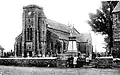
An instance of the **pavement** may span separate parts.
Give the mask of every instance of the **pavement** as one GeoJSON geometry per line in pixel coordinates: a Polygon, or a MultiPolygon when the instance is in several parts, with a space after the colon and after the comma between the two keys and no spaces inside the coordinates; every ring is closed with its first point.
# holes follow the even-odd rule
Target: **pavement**
{"type": "Polygon", "coordinates": [[[33,67],[23,67],[9,66],[1,66],[0,64],[0,75],[120,75],[120,68],[108,69],[103,69],[89,68],[47,68],[33,67]]]}

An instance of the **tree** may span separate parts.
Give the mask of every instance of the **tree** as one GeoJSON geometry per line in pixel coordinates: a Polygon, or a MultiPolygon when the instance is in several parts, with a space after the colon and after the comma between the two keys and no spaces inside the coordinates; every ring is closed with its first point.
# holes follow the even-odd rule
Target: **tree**
{"type": "Polygon", "coordinates": [[[113,36],[112,32],[113,34],[112,27],[113,23],[112,18],[113,20],[112,16],[112,12],[115,6],[117,5],[118,1],[101,1],[101,8],[100,8],[96,10],[96,14],[92,13],[89,13],[89,18],[91,19],[86,22],[92,27],[92,31],[94,31],[96,33],[101,33],[103,35],[107,35],[107,37],[105,37],[105,42],[107,43],[107,47],[108,46],[110,51],[109,51],[111,54],[111,49],[113,46],[113,41],[112,43],[113,39],[112,36],[113,36]]]}
{"type": "Polygon", "coordinates": [[[92,59],[95,59],[96,57],[96,55],[93,51],[92,53],[92,59]]]}

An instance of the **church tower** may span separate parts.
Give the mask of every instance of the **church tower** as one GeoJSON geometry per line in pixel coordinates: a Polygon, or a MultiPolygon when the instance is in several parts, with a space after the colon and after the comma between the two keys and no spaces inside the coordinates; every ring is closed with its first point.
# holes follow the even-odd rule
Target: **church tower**
{"type": "Polygon", "coordinates": [[[46,18],[44,14],[43,9],[42,7],[38,7],[37,5],[30,5],[23,7],[23,11],[22,20],[23,23],[22,28],[22,56],[26,57],[28,56],[32,57],[34,56],[38,56],[40,55],[45,56],[45,52],[46,46],[45,48],[46,40],[46,27],[45,20],[46,18]]]}

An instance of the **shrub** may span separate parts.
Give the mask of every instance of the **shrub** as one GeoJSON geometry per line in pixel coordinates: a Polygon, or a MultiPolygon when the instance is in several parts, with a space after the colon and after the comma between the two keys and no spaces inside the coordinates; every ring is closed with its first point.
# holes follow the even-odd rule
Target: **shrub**
{"type": "Polygon", "coordinates": [[[48,67],[46,66],[50,65],[50,67],[56,67],[56,60],[46,59],[48,60],[38,59],[0,59],[0,65],[13,66],[21,66],[34,67],[48,67]]]}

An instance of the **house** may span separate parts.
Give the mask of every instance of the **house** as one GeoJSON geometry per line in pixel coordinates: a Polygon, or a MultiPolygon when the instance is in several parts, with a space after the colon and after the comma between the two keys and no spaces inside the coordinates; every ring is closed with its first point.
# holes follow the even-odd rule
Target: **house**
{"type": "Polygon", "coordinates": [[[116,56],[120,56],[120,2],[118,2],[116,6],[112,12],[113,16],[113,28],[112,26],[113,30],[113,50],[115,50],[119,55],[116,56]]]}

